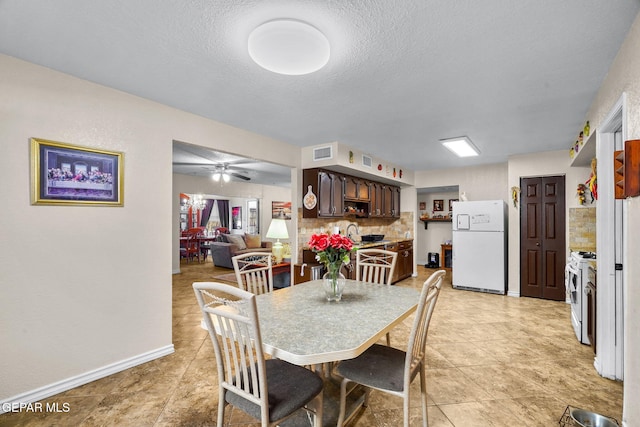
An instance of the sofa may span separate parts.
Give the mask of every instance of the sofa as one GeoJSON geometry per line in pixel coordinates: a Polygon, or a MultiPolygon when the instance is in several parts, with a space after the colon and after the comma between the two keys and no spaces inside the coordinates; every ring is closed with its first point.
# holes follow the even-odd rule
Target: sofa
{"type": "Polygon", "coordinates": [[[210,248],[214,266],[218,267],[233,268],[232,257],[238,255],[251,252],[271,252],[271,242],[263,242],[260,235],[234,234],[221,234],[217,237],[217,241],[211,242],[210,248]]]}

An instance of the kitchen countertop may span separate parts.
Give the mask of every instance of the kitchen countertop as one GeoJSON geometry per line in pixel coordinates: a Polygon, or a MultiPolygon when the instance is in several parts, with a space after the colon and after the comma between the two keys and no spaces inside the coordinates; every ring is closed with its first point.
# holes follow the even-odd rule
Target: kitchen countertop
{"type": "MultiPolygon", "coordinates": [[[[379,247],[383,247],[389,244],[394,244],[404,242],[411,242],[415,239],[411,238],[400,237],[394,238],[385,239],[381,241],[373,242],[369,242],[355,241],[353,245],[354,249],[361,249],[379,247]]],[[[303,250],[310,250],[308,246],[304,245],[303,250]]]]}
{"type": "Polygon", "coordinates": [[[381,241],[373,242],[364,242],[358,241],[354,242],[354,247],[359,248],[369,248],[383,246],[387,244],[392,244],[404,242],[409,241],[413,241],[413,238],[388,238],[390,239],[385,239],[381,241]]]}

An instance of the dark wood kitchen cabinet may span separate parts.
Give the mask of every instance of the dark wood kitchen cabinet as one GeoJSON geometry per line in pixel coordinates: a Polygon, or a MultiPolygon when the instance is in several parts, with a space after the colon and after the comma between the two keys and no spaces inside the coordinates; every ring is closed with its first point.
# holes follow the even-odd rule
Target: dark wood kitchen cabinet
{"type": "Polygon", "coordinates": [[[370,183],[371,209],[370,217],[393,218],[400,218],[400,187],[377,183],[370,183]]]}
{"type": "Polygon", "coordinates": [[[409,240],[386,245],[386,249],[397,253],[395,270],[392,279],[392,283],[397,282],[413,275],[413,241],[409,240]]]}
{"type": "Polygon", "coordinates": [[[369,187],[366,181],[356,177],[346,176],[344,182],[344,198],[349,200],[360,201],[370,201],[369,192],[369,187]]]}
{"type": "Polygon", "coordinates": [[[344,182],[344,176],[334,172],[316,169],[308,169],[303,172],[303,188],[306,189],[303,197],[307,197],[309,188],[316,198],[316,205],[310,208],[311,205],[303,204],[303,218],[330,217],[340,217],[344,216],[344,190],[343,186],[344,182]]]}
{"type": "Polygon", "coordinates": [[[398,248],[398,261],[402,265],[398,276],[398,280],[402,280],[409,277],[413,276],[413,241],[405,241],[399,243],[398,248]]]}
{"type": "Polygon", "coordinates": [[[369,182],[370,206],[370,217],[383,217],[384,208],[383,207],[383,185],[379,183],[375,182],[369,182]]]}
{"type": "Polygon", "coordinates": [[[303,190],[302,194],[303,218],[334,218],[338,217],[375,218],[400,218],[400,187],[381,183],[318,168],[303,170],[303,190]]]}
{"type": "Polygon", "coordinates": [[[382,192],[383,194],[383,216],[387,218],[400,218],[400,188],[396,186],[385,185],[382,192]]]}

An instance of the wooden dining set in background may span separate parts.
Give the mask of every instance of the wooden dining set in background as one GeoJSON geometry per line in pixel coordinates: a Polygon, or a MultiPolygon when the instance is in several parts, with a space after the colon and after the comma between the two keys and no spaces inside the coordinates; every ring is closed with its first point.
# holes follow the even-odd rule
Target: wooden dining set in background
{"type": "Polygon", "coordinates": [[[217,240],[219,235],[230,232],[224,227],[219,227],[215,229],[213,235],[206,235],[206,227],[194,227],[181,232],[180,241],[180,258],[190,262],[197,258],[198,262],[205,262],[210,250],[210,243],[217,240]]]}

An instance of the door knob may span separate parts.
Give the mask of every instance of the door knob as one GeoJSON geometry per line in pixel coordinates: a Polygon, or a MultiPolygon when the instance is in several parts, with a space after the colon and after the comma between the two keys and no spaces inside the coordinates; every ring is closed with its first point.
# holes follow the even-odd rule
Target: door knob
{"type": "Polygon", "coordinates": [[[536,242],[536,246],[540,246],[540,243],[538,242],[536,242]]]}

